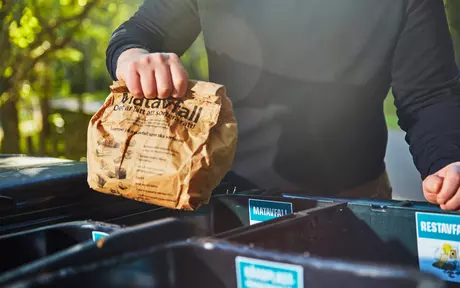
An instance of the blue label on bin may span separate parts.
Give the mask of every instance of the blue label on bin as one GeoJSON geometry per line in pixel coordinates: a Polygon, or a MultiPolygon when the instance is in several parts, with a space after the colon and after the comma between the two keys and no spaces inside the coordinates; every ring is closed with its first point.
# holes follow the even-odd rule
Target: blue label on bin
{"type": "Polygon", "coordinates": [[[93,241],[95,241],[95,242],[102,238],[109,236],[109,234],[104,232],[97,231],[93,231],[92,234],[93,241]]]}
{"type": "Polygon", "coordinates": [[[290,214],[293,210],[292,207],[292,203],[286,202],[273,201],[263,200],[249,199],[249,215],[250,225],[273,219],[279,217],[290,214]]]}
{"type": "Polygon", "coordinates": [[[240,288],[266,287],[275,288],[304,288],[303,270],[302,266],[284,263],[269,261],[238,256],[235,260],[236,264],[237,287],[240,288]]]}
{"type": "Polygon", "coordinates": [[[417,243],[418,249],[419,265],[421,271],[433,274],[438,277],[446,281],[456,282],[460,282],[460,257],[459,253],[460,245],[460,215],[438,214],[432,213],[416,212],[417,243]]]}

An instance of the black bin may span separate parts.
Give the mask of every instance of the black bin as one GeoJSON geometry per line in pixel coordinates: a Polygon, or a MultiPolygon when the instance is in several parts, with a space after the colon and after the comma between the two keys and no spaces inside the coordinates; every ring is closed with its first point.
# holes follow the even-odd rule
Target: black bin
{"type": "Polygon", "coordinates": [[[449,287],[458,287],[460,280],[460,268],[458,264],[458,249],[460,245],[460,234],[453,233],[454,226],[460,233],[460,214],[444,212],[438,209],[431,209],[427,206],[422,209],[399,206],[383,206],[379,204],[339,203],[330,206],[303,211],[253,226],[251,229],[243,228],[218,235],[217,237],[230,241],[282,252],[299,253],[347,261],[360,261],[368,263],[379,263],[412,267],[434,275],[447,283],[449,287]],[[450,226],[451,235],[443,240],[444,234],[438,234],[428,235],[426,231],[428,224],[436,220],[450,226]],[[425,221],[425,232],[421,231],[422,221],[425,221]],[[443,248],[450,248],[444,253],[443,248]]]}
{"type": "Polygon", "coordinates": [[[25,265],[34,265],[42,259],[51,257],[68,250],[78,244],[90,241],[91,242],[107,236],[121,227],[116,225],[91,221],[77,221],[72,222],[57,224],[11,234],[0,236],[0,283],[5,279],[9,278],[11,273],[15,274],[18,269],[25,265]]]}
{"type": "Polygon", "coordinates": [[[194,224],[209,236],[225,232],[237,228],[250,226],[257,220],[262,220],[266,221],[272,218],[276,218],[294,212],[319,207],[324,207],[333,204],[329,201],[322,201],[318,199],[296,199],[280,197],[272,197],[253,195],[234,194],[232,195],[217,195],[212,197],[209,204],[201,206],[197,211],[185,211],[156,207],[148,211],[144,211],[106,220],[107,222],[116,224],[129,226],[147,222],[166,217],[174,217],[194,224]],[[264,208],[272,208],[273,211],[266,211],[271,215],[257,219],[252,219],[251,210],[264,208]]]}
{"type": "Polygon", "coordinates": [[[33,277],[44,272],[49,272],[68,267],[72,267],[98,261],[124,253],[128,253],[192,237],[201,235],[194,225],[172,218],[167,218],[140,225],[114,230],[102,240],[92,238],[96,241],[86,241],[95,227],[100,232],[109,232],[111,225],[97,225],[84,223],[80,225],[64,224],[56,225],[49,229],[43,228],[41,232],[25,233],[17,237],[10,237],[0,243],[5,245],[2,249],[11,251],[4,255],[10,256],[14,263],[9,262],[10,257],[2,260],[4,266],[0,274],[0,287],[26,277],[33,277]],[[42,242],[50,246],[50,251],[42,251],[43,249],[33,249],[37,246],[43,246],[42,242]],[[44,240],[42,235],[38,235],[43,232],[50,234],[44,240]],[[30,250],[21,251],[17,249],[25,248],[30,250]],[[11,257],[19,255],[16,259],[11,257]]]}
{"type": "MultiPolygon", "coordinates": [[[[24,159],[24,163],[32,162],[34,164],[14,165],[8,169],[0,169],[0,235],[4,235],[60,223],[75,221],[84,221],[90,219],[96,221],[104,221],[104,220],[151,209],[155,206],[116,196],[96,192],[88,187],[87,180],[87,164],[82,162],[66,161],[58,161],[58,159],[49,159],[29,157],[19,157],[24,159]]],[[[2,158],[3,162],[9,158],[2,158]]]]}
{"type": "MultiPolygon", "coordinates": [[[[48,158],[4,156],[0,156],[0,235],[4,235],[32,229],[49,225],[73,221],[90,220],[107,222],[107,220],[135,214],[144,211],[154,210],[161,207],[154,205],[140,202],[122,197],[97,192],[89,188],[87,181],[87,163],[48,158]]],[[[242,188],[241,181],[229,173],[213,191],[213,195],[232,193],[242,188]]],[[[147,221],[136,221],[136,225],[147,221]]]]}
{"type": "Polygon", "coordinates": [[[291,288],[322,287],[382,288],[390,287],[399,288],[422,287],[429,288],[442,287],[443,282],[415,270],[381,266],[364,266],[359,264],[319,259],[312,257],[302,257],[286,254],[268,252],[258,249],[249,249],[245,246],[231,244],[226,242],[193,239],[185,242],[179,242],[134,253],[121,255],[98,262],[62,270],[33,278],[25,279],[8,287],[147,287],[176,288],[189,287],[212,288],[256,287],[291,288]]]}

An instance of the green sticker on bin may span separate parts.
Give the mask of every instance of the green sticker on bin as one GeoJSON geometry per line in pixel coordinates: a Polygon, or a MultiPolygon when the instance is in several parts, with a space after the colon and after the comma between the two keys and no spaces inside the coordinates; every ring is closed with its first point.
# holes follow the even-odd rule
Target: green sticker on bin
{"type": "Polygon", "coordinates": [[[288,202],[272,201],[267,200],[249,199],[249,215],[250,225],[251,225],[269,220],[290,214],[293,212],[292,203],[288,202]]]}
{"type": "Polygon", "coordinates": [[[104,232],[97,231],[93,231],[92,234],[93,241],[97,242],[99,239],[109,236],[109,234],[104,232]]]}
{"type": "Polygon", "coordinates": [[[240,288],[264,287],[277,288],[304,288],[303,270],[302,266],[284,263],[269,261],[238,256],[235,260],[236,264],[237,287],[240,288]]]}

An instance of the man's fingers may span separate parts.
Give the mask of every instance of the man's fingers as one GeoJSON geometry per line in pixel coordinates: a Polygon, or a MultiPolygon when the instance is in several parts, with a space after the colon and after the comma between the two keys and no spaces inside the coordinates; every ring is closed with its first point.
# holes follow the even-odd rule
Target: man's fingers
{"type": "Polygon", "coordinates": [[[454,196],[443,205],[441,205],[441,208],[445,210],[460,210],[460,189],[459,187],[454,196]]]}
{"type": "Polygon", "coordinates": [[[437,204],[437,197],[440,192],[442,188],[443,183],[443,179],[442,178],[437,176],[438,175],[429,175],[423,182],[423,189],[424,195],[428,202],[435,204],[437,204]]]}
{"type": "Polygon", "coordinates": [[[144,97],[149,98],[149,99],[156,98],[158,94],[157,93],[156,78],[155,80],[154,71],[149,67],[144,67],[144,68],[140,70],[139,75],[140,73],[140,79],[143,93],[144,97]]]}
{"type": "Polygon", "coordinates": [[[184,68],[179,64],[176,64],[172,63],[170,67],[171,72],[171,76],[173,84],[173,91],[172,96],[176,98],[180,98],[185,96],[188,84],[188,74],[184,68]]]}
{"type": "Polygon", "coordinates": [[[123,77],[122,79],[125,81],[126,85],[130,92],[132,94],[137,98],[142,98],[143,96],[142,88],[140,80],[140,76],[137,71],[138,67],[138,65],[134,62],[130,63],[129,64],[126,73],[122,73],[123,77]]]}
{"type": "Polygon", "coordinates": [[[447,169],[446,168],[445,176],[443,180],[442,188],[440,193],[438,194],[437,199],[438,203],[441,204],[445,204],[456,194],[460,187],[460,172],[457,166],[452,166],[447,169]]]}
{"type": "Polygon", "coordinates": [[[158,98],[163,99],[165,99],[171,96],[172,90],[172,86],[171,73],[168,65],[162,65],[155,68],[155,74],[157,89],[158,94],[158,98]]]}
{"type": "Polygon", "coordinates": [[[147,98],[153,98],[157,97],[163,99],[170,97],[181,97],[185,96],[188,83],[188,73],[182,65],[180,59],[176,54],[170,53],[156,53],[148,54],[144,52],[135,50],[130,50],[124,53],[125,59],[120,61],[117,70],[117,79],[124,80],[131,94],[138,98],[146,97],[147,98]]]}
{"type": "Polygon", "coordinates": [[[173,54],[171,55],[170,56],[170,69],[173,88],[172,96],[176,98],[180,98],[185,96],[188,84],[188,74],[185,68],[183,67],[181,62],[178,56],[174,54],[173,54]]]}
{"type": "Polygon", "coordinates": [[[449,186],[445,195],[441,194],[437,197],[445,197],[440,200],[441,208],[445,210],[460,210],[460,165],[452,165],[446,168],[445,177],[441,193],[443,193],[446,186],[449,186]]]}

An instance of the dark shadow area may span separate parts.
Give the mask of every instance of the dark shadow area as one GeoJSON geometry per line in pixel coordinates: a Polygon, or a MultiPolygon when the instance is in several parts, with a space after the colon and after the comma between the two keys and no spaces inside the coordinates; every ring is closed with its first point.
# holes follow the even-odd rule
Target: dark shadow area
{"type": "Polygon", "coordinates": [[[292,199],[286,199],[279,197],[270,197],[252,196],[240,194],[233,195],[217,195],[210,200],[209,204],[204,205],[195,211],[185,211],[162,208],[156,208],[107,220],[107,222],[122,225],[130,226],[168,217],[173,217],[194,224],[205,234],[210,236],[240,228],[250,226],[248,199],[257,199],[288,202],[293,204],[293,211],[300,211],[317,207],[331,205],[328,203],[314,200],[292,199]]]}
{"type": "Polygon", "coordinates": [[[92,232],[97,231],[109,233],[113,231],[119,227],[105,224],[100,224],[84,221],[71,223],[59,224],[15,234],[0,237],[0,255],[2,255],[0,263],[0,272],[4,272],[49,256],[83,242],[92,240],[92,232]]]}
{"type": "Polygon", "coordinates": [[[416,254],[411,253],[398,239],[384,240],[374,231],[373,227],[355,215],[355,213],[344,204],[340,204],[329,207],[301,212],[287,220],[281,218],[271,222],[261,223],[258,227],[254,227],[250,230],[239,230],[235,233],[229,233],[219,236],[227,240],[275,251],[294,253],[307,253],[311,255],[336,259],[414,266],[417,261],[416,254]]]}
{"type": "Polygon", "coordinates": [[[93,262],[101,261],[121,254],[144,250],[148,248],[166,244],[172,242],[186,239],[191,237],[202,236],[202,232],[193,225],[173,218],[167,218],[145,224],[123,229],[116,229],[117,225],[113,227],[88,223],[76,223],[72,226],[67,224],[30,233],[26,233],[5,239],[0,239],[2,256],[9,257],[12,261],[3,260],[1,268],[0,283],[1,287],[12,282],[65,268],[89,264],[93,262]],[[100,241],[90,241],[94,230],[104,232],[109,232],[110,236],[100,241]]]}

